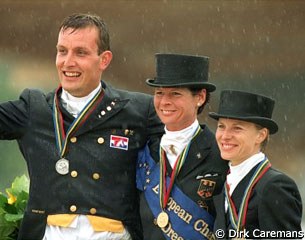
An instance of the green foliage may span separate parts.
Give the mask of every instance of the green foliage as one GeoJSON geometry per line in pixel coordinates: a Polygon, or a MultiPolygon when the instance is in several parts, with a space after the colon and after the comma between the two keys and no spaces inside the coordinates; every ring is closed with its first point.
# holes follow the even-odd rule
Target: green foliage
{"type": "Polygon", "coordinates": [[[16,177],[11,186],[11,188],[6,188],[6,194],[0,193],[0,240],[12,240],[17,239],[18,232],[19,228],[26,206],[29,196],[29,182],[28,178],[24,175],[20,177],[16,177]]]}

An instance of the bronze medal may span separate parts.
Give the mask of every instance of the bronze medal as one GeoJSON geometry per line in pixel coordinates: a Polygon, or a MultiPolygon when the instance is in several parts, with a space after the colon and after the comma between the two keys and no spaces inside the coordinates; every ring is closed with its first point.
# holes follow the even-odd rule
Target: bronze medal
{"type": "Polygon", "coordinates": [[[161,228],[162,228],[168,225],[169,219],[169,217],[167,213],[163,211],[158,215],[157,220],[157,225],[161,228]]]}
{"type": "Polygon", "coordinates": [[[69,161],[67,159],[63,158],[59,159],[56,163],[55,168],[58,173],[62,175],[65,175],[69,173],[69,161]]]}

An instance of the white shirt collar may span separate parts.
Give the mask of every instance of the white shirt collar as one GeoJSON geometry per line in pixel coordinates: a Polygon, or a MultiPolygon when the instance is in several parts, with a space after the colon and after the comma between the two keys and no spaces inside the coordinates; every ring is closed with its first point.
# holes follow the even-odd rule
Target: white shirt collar
{"type": "Polygon", "coordinates": [[[230,172],[227,176],[227,184],[229,184],[230,188],[230,194],[232,195],[233,192],[236,187],[241,180],[250,172],[252,168],[265,159],[265,154],[261,152],[259,152],[241,163],[235,166],[232,166],[229,162],[230,172]]]}
{"type": "Polygon", "coordinates": [[[191,140],[199,124],[198,120],[196,119],[190,126],[181,130],[177,131],[169,131],[165,126],[165,133],[162,137],[161,140],[160,145],[164,150],[165,151],[170,164],[173,167],[178,157],[186,146],[191,140]]]}
{"type": "Polygon", "coordinates": [[[79,116],[78,115],[91,99],[94,97],[101,87],[101,83],[100,83],[97,88],[92,91],[91,93],[84,97],[75,97],[73,96],[64,89],[62,89],[62,92],[61,97],[62,103],[66,110],[75,117],[79,116]]]}

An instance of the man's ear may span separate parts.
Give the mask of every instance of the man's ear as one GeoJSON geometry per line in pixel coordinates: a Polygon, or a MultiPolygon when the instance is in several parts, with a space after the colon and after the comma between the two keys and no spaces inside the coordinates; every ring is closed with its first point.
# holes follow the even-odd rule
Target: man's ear
{"type": "Polygon", "coordinates": [[[100,66],[103,71],[107,68],[110,63],[112,59],[112,52],[108,50],[105,51],[100,54],[100,66]]]}

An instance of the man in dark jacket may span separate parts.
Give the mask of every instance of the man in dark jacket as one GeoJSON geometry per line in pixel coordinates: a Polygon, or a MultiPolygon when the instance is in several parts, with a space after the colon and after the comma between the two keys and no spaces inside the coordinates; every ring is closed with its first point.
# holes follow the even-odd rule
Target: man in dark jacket
{"type": "Polygon", "coordinates": [[[109,44],[109,34],[104,22],[98,16],[83,14],[74,14],[66,18],[60,27],[57,46],[56,64],[61,85],[55,91],[45,94],[37,90],[24,90],[18,100],[0,103],[0,139],[16,139],[27,164],[30,180],[30,196],[18,238],[24,240],[59,239],[142,239],[142,234],[138,206],[138,198],[135,181],[135,171],[138,152],[148,141],[155,142],[163,131],[163,127],[155,113],[150,95],[135,93],[115,89],[100,79],[102,74],[111,62],[112,56],[109,44]]]}

